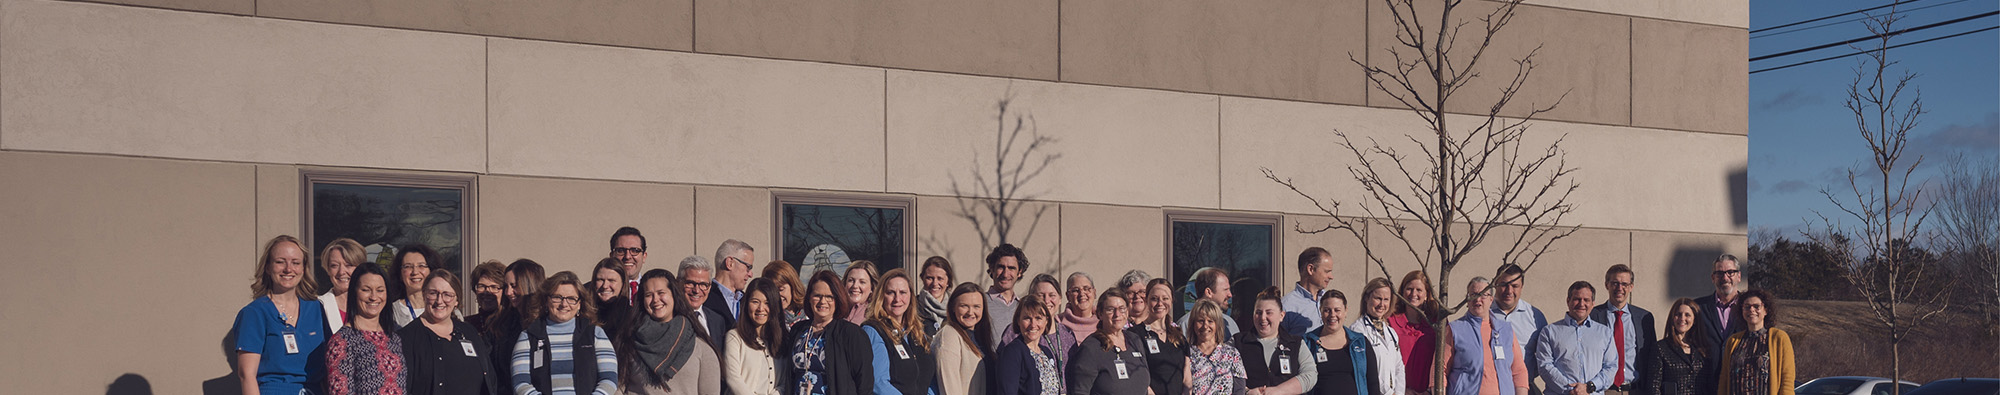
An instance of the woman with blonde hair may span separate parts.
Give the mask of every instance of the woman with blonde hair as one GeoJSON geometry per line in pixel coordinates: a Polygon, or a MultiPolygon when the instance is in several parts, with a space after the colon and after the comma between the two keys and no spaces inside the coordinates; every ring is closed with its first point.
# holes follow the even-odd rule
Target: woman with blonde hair
{"type": "Polygon", "coordinates": [[[991,337],[990,326],[986,321],[995,318],[987,316],[987,298],[982,287],[968,281],[955,287],[948,298],[946,327],[940,330],[934,343],[939,373],[941,395],[979,395],[987,393],[988,376],[994,372],[981,361],[992,354],[983,348],[991,337]]]}
{"type": "Polygon", "coordinates": [[[1437,332],[1432,325],[1444,319],[1439,302],[1435,298],[1434,285],[1424,271],[1416,270],[1408,273],[1401,279],[1398,291],[1399,300],[1388,320],[1399,341],[1402,363],[1404,367],[1407,392],[1414,394],[1422,394],[1432,391],[1432,373],[1437,343],[1437,332]]]}
{"type": "Polygon", "coordinates": [[[917,316],[915,302],[915,283],[906,270],[897,268],[882,275],[868,305],[868,319],[862,327],[869,340],[874,372],[874,394],[917,395],[930,393],[937,373],[937,366],[930,349],[930,343],[917,316]]]}
{"type": "Polygon", "coordinates": [[[1157,394],[1180,394],[1186,392],[1187,342],[1183,329],[1176,325],[1170,315],[1173,298],[1172,286],[1165,278],[1154,278],[1144,284],[1143,292],[1127,292],[1131,297],[1134,310],[1145,309],[1151,312],[1143,316],[1145,321],[1132,323],[1127,330],[1128,334],[1139,339],[1142,344],[1152,378],[1151,389],[1157,394]]]}
{"type": "Polygon", "coordinates": [[[850,263],[843,273],[842,281],[843,285],[843,293],[851,309],[845,319],[851,323],[860,325],[866,322],[880,277],[878,270],[873,262],[865,260],[857,260],[850,263]]]}
{"type": "MultiPolygon", "coordinates": [[[[308,388],[308,372],[324,372],[324,365],[310,356],[321,349],[331,332],[313,288],[313,278],[302,243],[291,235],[280,235],[265,243],[262,254],[253,267],[252,301],[238,311],[232,331],[237,334],[235,342],[236,373],[242,394],[297,394],[308,388]]],[[[311,386],[317,390],[318,382],[311,386]]]]}
{"type": "Polygon", "coordinates": [[[1396,306],[1393,284],[1386,278],[1374,278],[1366,283],[1359,297],[1361,316],[1346,327],[1365,336],[1373,359],[1370,374],[1374,376],[1384,394],[1399,395],[1405,393],[1407,376],[1404,370],[1401,338],[1396,329],[1391,327],[1389,319],[1396,306]]]}
{"type": "Polygon", "coordinates": [[[1246,394],[1247,375],[1240,352],[1227,341],[1220,304],[1208,299],[1199,299],[1189,313],[1189,324],[1186,328],[1189,344],[1187,370],[1188,384],[1187,389],[1189,394],[1200,395],[1246,394]]]}
{"type": "Polygon", "coordinates": [[[331,286],[329,290],[317,298],[324,312],[326,321],[333,332],[340,332],[351,312],[346,309],[350,277],[360,264],[373,264],[365,261],[366,253],[362,246],[356,241],[346,238],[332,240],[324,249],[319,257],[321,267],[327,275],[331,286]]]}

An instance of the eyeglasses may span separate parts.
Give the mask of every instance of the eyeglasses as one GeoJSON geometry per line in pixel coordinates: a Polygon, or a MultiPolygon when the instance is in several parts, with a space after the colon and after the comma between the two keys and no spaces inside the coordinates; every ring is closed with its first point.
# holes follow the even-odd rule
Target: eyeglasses
{"type": "Polygon", "coordinates": [[[581,298],[572,296],[551,296],[549,299],[552,304],[564,304],[575,305],[580,304],[581,298]]]}
{"type": "Polygon", "coordinates": [[[486,292],[488,291],[499,292],[505,289],[505,285],[475,284],[474,288],[476,292],[486,292]]]}
{"type": "Polygon", "coordinates": [[[643,254],[646,251],[642,248],[613,248],[611,251],[614,256],[626,255],[626,256],[643,254]]]}
{"type": "Polygon", "coordinates": [[[429,299],[437,300],[456,299],[458,294],[451,292],[429,291],[425,291],[424,294],[429,299]]]}
{"type": "Polygon", "coordinates": [[[734,263],[743,265],[746,271],[752,268],[751,264],[738,258],[734,257],[726,257],[725,260],[725,265],[729,264],[733,261],[734,263]]]}
{"type": "Polygon", "coordinates": [[[1732,275],[1739,274],[1741,270],[1718,270],[1711,273],[1714,275],[1720,276],[1727,275],[1732,275]]]}
{"type": "Polygon", "coordinates": [[[705,290],[710,289],[714,286],[712,282],[698,282],[688,281],[684,283],[684,287],[691,289],[698,289],[705,290]]]}
{"type": "Polygon", "coordinates": [[[815,301],[822,299],[833,300],[837,300],[836,296],[829,294],[811,294],[808,298],[815,301]]]}

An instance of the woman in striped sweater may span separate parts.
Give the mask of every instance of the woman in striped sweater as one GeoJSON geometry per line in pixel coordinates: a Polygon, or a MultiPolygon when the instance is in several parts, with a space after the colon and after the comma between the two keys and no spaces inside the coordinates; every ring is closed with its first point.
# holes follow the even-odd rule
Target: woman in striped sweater
{"type": "Polygon", "coordinates": [[[595,395],[617,395],[617,360],[612,344],[604,331],[595,325],[594,305],[586,301],[581,291],[581,284],[573,272],[556,273],[543,283],[535,304],[538,308],[529,310],[527,327],[515,344],[511,366],[511,381],[517,395],[568,395],[588,393],[595,395]],[[579,341],[573,339],[579,331],[591,334],[589,340],[579,341]]]}

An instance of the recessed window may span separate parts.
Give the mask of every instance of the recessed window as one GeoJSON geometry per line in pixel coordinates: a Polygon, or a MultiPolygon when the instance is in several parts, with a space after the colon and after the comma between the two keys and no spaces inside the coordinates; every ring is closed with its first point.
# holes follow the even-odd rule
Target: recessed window
{"type": "Polygon", "coordinates": [[[1199,294],[1192,288],[1191,275],[1205,266],[1225,269],[1230,277],[1232,299],[1227,314],[1234,316],[1252,308],[1256,294],[1274,282],[1273,263],[1279,249],[1277,227],[1280,217],[1272,215],[1168,211],[1167,215],[1169,256],[1171,267],[1169,279],[1174,282],[1181,296],[1174,315],[1179,316],[1190,310],[1199,294]]]}
{"type": "MultiPolygon", "coordinates": [[[[330,281],[318,261],[318,253],[334,240],[341,238],[354,239],[368,252],[364,262],[378,264],[387,272],[397,250],[407,245],[422,244],[438,252],[438,265],[459,275],[463,281],[472,281],[464,275],[469,267],[467,253],[473,250],[474,178],[470,176],[443,176],[382,173],[302,170],[304,242],[312,245],[313,267],[322,287],[330,286],[330,281]]],[[[472,293],[462,293],[462,298],[469,298],[472,293]]]]}
{"type": "Polygon", "coordinates": [[[861,260],[872,261],[880,272],[902,267],[913,258],[907,247],[914,245],[911,230],[914,224],[913,198],[833,194],[774,193],[776,237],[782,247],[780,258],[795,265],[803,279],[818,271],[829,270],[842,275],[851,262],[861,260]]]}

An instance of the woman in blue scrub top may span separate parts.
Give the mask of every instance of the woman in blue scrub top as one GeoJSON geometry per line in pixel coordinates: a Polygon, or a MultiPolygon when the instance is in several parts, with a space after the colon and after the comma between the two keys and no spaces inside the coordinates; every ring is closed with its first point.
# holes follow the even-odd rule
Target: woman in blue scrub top
{"type": "Polygon", "coordinates": [[[312,394],[319,376],[309,377],[308,372],[324,373],[324,369],[308,366],[319,364],[319,353],[330,332],[313,288],[314,281],[301,242],[292,236],[280,235],[267,242],[253,273],[255,280],[251,286],[253,300],[237,314],[234,326],[237,375],[244,394],[312,394]]]}

